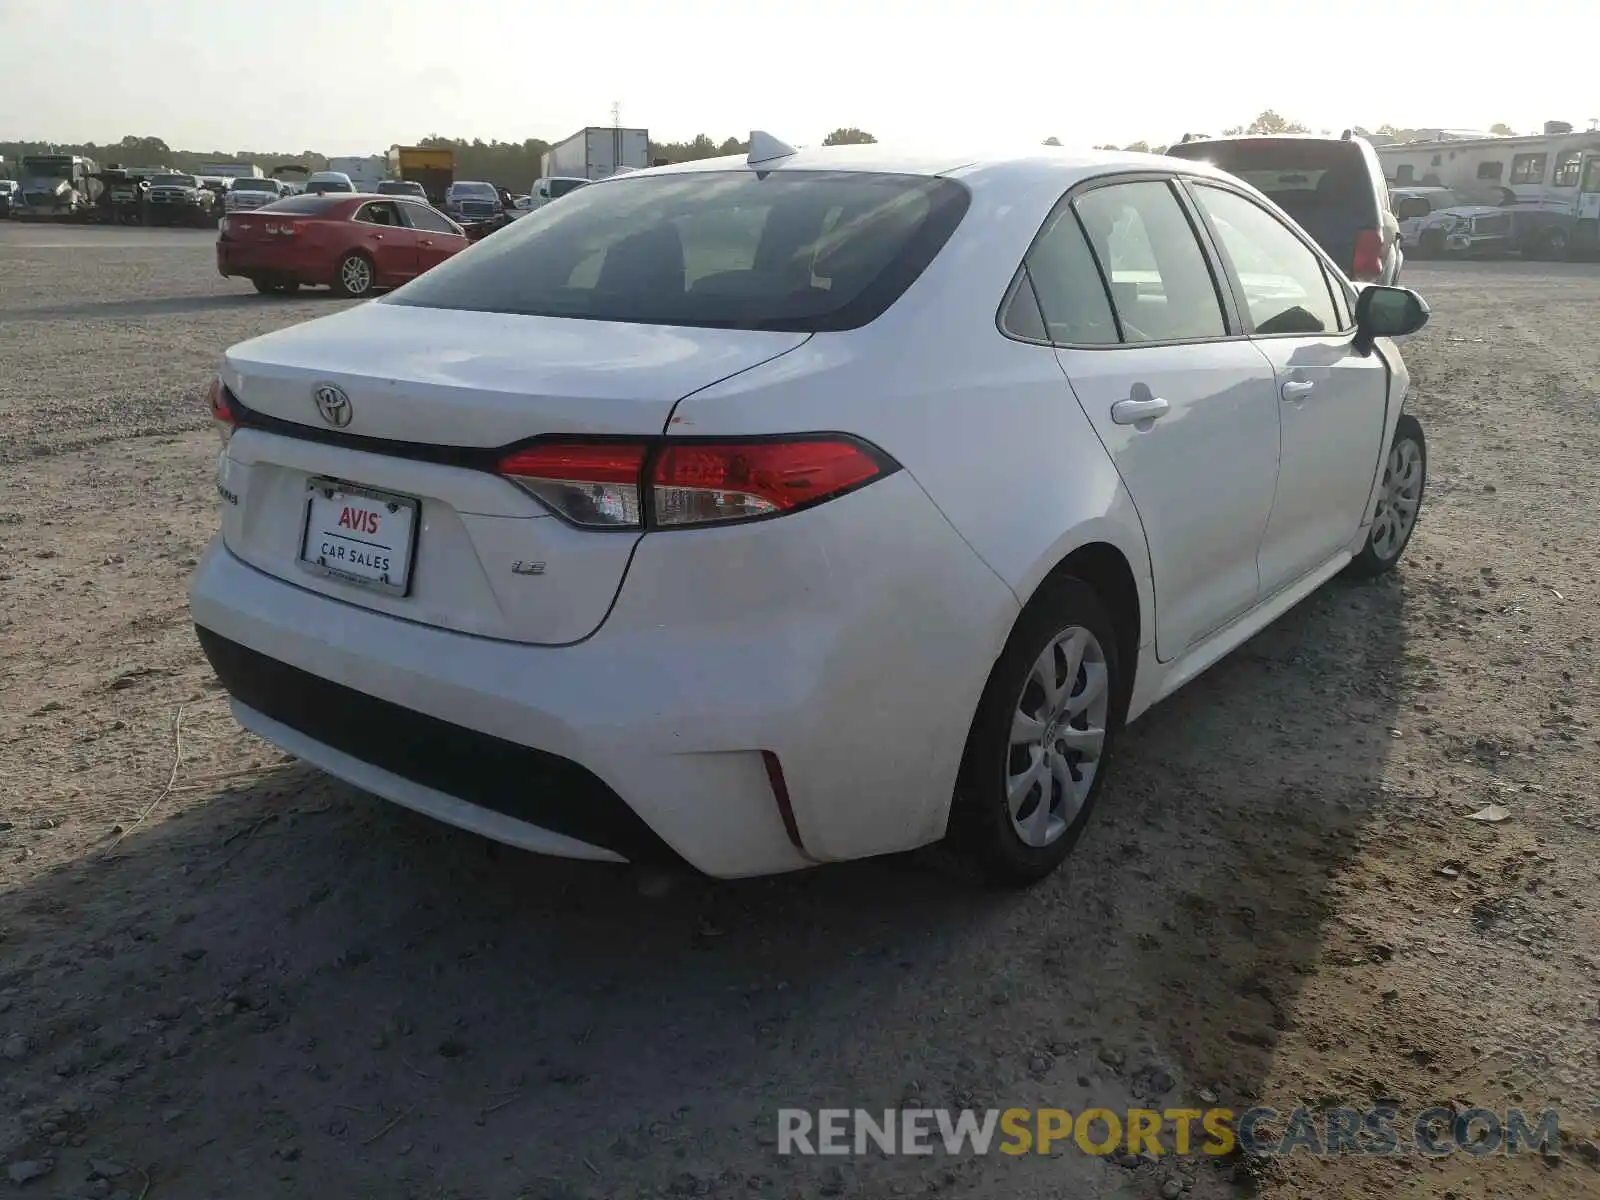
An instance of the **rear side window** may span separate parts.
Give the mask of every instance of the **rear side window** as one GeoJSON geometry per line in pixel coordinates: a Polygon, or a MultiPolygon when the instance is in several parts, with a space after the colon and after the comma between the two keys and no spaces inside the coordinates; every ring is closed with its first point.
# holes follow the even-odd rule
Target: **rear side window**
{"type": "Polygon", "coordinates": [[[414,306],[641,323],[812,332],[860,327],[877,317],[913,283],[948,239],[968,207],[969,194],[963,185],[942,178],[875,173],[735,170],[650,176],[632,174],[577,189],[560,204],[545,205],[466,254],[447,261],[383,301],[414,306]]]}
{"type": "Polygon", "coordinates": [[[1061,344],[1084,345],[1111,345],[1121,340],[1102,278],[1078,219],[1069,205],[1058,208],[1029,253],[1025,266],[1026,277],[1019,286],[1015,310],[1018,319],[1014,323],[1008,318],[1007,328],[1018,336],[1061,344]],[[1036,313],[1028,312],[1036,300],[1036,313]]]}
{"type": "Polygon", "coordinates": [[[1123,341],[1130,343],[1180,340],[1224,336],[1226,326],[1216,286],[1192,226],[1168,183],[1157,181],[1138,181],[1095,188],[1073,204],[1107,283],[1123,341]]]}
{"type": "Polygon", "coordinates": [[[303,194],[282,199],[263,206],[256,211],[265,212],[291,213],[309,216],[320,216],[346,202],[339,198],[309,194],[303,194]]]}
{"type": "Polygon", "coordinates": [[[420,203],[405,203],[403,208],[411,226],[422,231],[455,234],[459,232],[456,226],[441,214],[431,208],[420,203]]]}

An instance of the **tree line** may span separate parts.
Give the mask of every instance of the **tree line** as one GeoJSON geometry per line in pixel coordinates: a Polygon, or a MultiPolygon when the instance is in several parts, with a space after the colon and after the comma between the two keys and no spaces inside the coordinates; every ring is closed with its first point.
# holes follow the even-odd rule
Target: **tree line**
{"type": "MultiPolygon", "coordinates": [[[[128,166],[167,166],[192,173],[204,162],[239,161],[255,163],[268,170],[281,164],[296,164],[313,171],[327,168],[328,156],[316,151],[174,150],[161,138],[126,136],[116,143],[64,145],[35,142],[0,142],[0,156],[11,164],[24,155],[46,153],[74,154],[93,158],[103,167],[113,164],[128,166]]],[[[526,191],[541,172],[541,157],[551,143],[535,137],[517,143],[430,135],[411,144],[452,149],[455,156],[457,178],[489,181],[518,193],[526,191]]],[[[675,163],[748,152],[748,141],[732,136],[720,140],[703,133],[685,141],[650,142],[651,162],[675,163]]],[[[1308,126],[1268,108],[1248,123],[1223,128],[1222,135],[1312,132],[1308,126]]],[[[823,145],[874,143],[878,139],[859,127],[840,127],[823,138],[823,145]]],[[[1425,132],[1384,124],[1371,131],[1355,126],[1355,134],[1402,141],[1425,132]]],[[[1167,145],[1140,140],[1124,146],[1101,144],[1096,149],[1162,153],[1167,145]]],[[[1489,132],[1507,137],[1515,133],[1509,125],[1498,123],[1489,132]]],[[[1044,144],[1058,146],[1063,143],[1051,136],[1044,144]]]]}
{"type": "MultiPolygon", "coordinates": [[[[237,161],[254,163],[269,171],[278,165],[295,164],[313,171],[327,169],[328,155],[308,149],[296,152],[237,150],[186,151],[173,149],[161,138],[128,136],[115,143],[66,145],[37,142],[0,142],[0,155],[9,164],[26,155],[51,153],[80,155],[94,159],[101,166],[166,166],[182,172],[193,172],[206,162],[237,161]]],[[[489,181],[517,193],[526,192],[541,172],[541,157],[551,143],[534,137],[521,142],[429,136],[409,144],[452,149],[455,158],[457,178],[489,181]]],[[[682,162],[748,152],[748,141],[730,136],[720,141],[704,133],[686,141],[650,142],[651,161],[682,162]]],[[[827,135],[823,143],[829,145],[876,142],[875,136],[856,127],[839,127],[827,135]]]]}

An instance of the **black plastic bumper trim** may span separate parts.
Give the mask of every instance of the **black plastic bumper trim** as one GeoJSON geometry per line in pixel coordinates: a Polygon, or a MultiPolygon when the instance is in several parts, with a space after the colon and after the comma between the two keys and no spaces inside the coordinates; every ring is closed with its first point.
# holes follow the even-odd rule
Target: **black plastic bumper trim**
{"type": "Polygon", "coordinates": [[[450,723],[303,671],[197,625],[196,636],[223,686],[242,704],[320,743],[393,774],[480,807],[618,853],[631,862],[683,865],[683,861],[610,787],[584,767],[560,756],[450,723]]]}

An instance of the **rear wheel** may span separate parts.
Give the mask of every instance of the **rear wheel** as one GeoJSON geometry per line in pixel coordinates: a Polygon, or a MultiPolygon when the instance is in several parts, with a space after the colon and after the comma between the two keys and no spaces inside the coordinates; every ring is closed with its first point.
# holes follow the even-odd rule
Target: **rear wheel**
{"type": "Polygon", "coordinates": [[[1399,561],[1415,528],[1426,484],[1426,442],[1421,425],[1412,415],[1401,414],[1385,463],[1372,525],[1363,548],[1346,569],[1352,577],[1371,578],[1391,570],[1399,561]]]}
{"type": "Polygon", "coordinates": [[[997,886],[1024,886],[1045,878],[1066,858],[1081,835],[1100,790],[1125,704],[1115,627],[1094,591],[1078,579],[1062,578],[1047,584],[1024,612],[989,678],[970,732],[950,820],[947,844],[997,886]]]}
{"type": "Polygon", "coordinates": [[[1536,253],[1539,258],[1547,260],[1565,260],[1569,255],[1571,244],[1570,232],[1565,227],[1555,226],[1546,230],[1540,237],[1536,246],[1536,253]]]}
{"type": "Polygon", "coordinates": [[[336,269],[333,285],[334,291],[339,295],[350,298],[359,298],[370,294],[373,289],[375,273],[372,262],[361,253],[351,253],[341,259],[336,269]]]}

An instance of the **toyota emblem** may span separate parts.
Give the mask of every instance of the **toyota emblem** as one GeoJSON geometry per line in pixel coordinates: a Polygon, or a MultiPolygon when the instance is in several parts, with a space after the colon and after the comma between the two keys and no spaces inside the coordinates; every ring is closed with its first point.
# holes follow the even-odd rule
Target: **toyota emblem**
{"type": "Polygon", "coordinates": [[[354,413],[349,397],[340,387],[332,384],[320,384],[312,391],[316,405],[324,420],[335,427],[343,427],[349,424],[354,413]]]}

